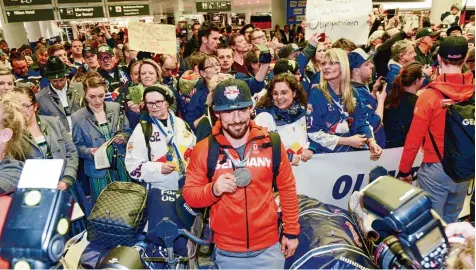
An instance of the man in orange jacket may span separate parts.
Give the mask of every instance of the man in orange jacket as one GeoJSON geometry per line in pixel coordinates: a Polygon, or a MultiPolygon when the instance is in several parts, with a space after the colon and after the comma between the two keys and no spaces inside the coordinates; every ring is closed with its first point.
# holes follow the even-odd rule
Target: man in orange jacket
{"type": "Polygon", "coordinates": [[[424,152],[423,161],[418,172],[418,185],[428,193],[434,209],[447,223],[455,222],[462,208],[469,182],[456,183],[445,173],[429,136],[429,131],[432,133],[439,151],[443,156],[444,150],[444,136],[446,109],[443,105],[448,102],[443,95],[447,96],[455,102],[465,101],[471,98],[475,91],[474,79],[471,72],[462,74],[462,66],[467,59],[468,43],[464,37],[447,37],[442,41],[438,54],[438,59],[441,69],[441,74],[425,88],[419,97],[415,106],[413,120],[405,142],[404,148],[400,163],[398,176],[403,180],[411,182],[412,178],[410,172],[416,155],[422,143],[424,152]]]}
{"type": "Polygon", "coordinates": [[[220,146],[215,172],[210,183],[207,177],[207,165],[209,140],[205,139],[199,142],[193,150],[188,168],[183,196],[188,205],[195,208],[211,207],[210,218],[210,225],[214,233],[214,241],[216,245],[216,264],[222,269],[283,269],[285,258],[292,256],[297,248],[300,229],[298,221],[298,202],[295,179],[283,145],[281,145],[281,160],[276,183],[280,195],[284,234],[279,244],[278,219],[278,207],[274,200],[273,191],[272,150],[270,137],[266,130],[250,120],[252,101],[250,89],[245,82],[235,79],[229,79],[218,84],[215,91],[213,109],[219,119],[213,128],[212,134],[220,146]]]}

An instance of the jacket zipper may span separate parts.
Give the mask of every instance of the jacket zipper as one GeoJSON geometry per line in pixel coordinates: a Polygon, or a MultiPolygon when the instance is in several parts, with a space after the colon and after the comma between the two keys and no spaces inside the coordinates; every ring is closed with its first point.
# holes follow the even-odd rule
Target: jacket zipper
{"type": "Polygon", "coordinates": [[[248,252],[250,250],[249,237],[249,231],[248,220],[248,216],[247,199],[247,194],[246,187],[244,188],[245,194],[245,212],[246,228],[246,233],[247,240],[246,242],[247,244],[247,248],[248,252]]]}

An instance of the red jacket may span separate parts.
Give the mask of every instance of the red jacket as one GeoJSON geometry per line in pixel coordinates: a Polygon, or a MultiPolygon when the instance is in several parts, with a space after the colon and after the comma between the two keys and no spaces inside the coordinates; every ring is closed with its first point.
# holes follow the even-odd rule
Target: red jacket
{"type": "Polygon", "coordinates": [[[436,163],[440,162],[430,139],[428,129],[432,132],[441,155],[444,153],[444,132],[446,112],[446,108],[442,107],[443,93],[456,102],[465,101],[472,97],[475,90],[474,80],[470,72],[465,74],[443,74],[438,77],[428,85],[419,97],[415,105],[414,114],[410,129],[405,142],[404,148],[399,167],[400,172],[404,173],[409,173],[412,167],[414,160],[421,145],[424,139],[423,151],[424,149],[423,163],[436,163]]]}
{"type": "MultiPolygon", "coordinates": [[[[208,139],[201,140],[193,150],[187,170],[186,182],[183,191],[183,196],[188,205],[195,208],[211,207],[210,218],[210,224],[214,233],[214,242],[220,249],[235,252],[255,251],[270,247],[278,241],[278,208],[274,200],[272,185],[272,148],[263,146],[269,143],[270,139],[266,130],[251,121],[251,128],[245,149],[245,156],[251,148],[251,154],[246,167],[250,170],[253,177],[251,183],[245,188],[238,188],[234,194],[225,193],[220,197],[215,197],[212,192],[213,182],[217,180],[220,175],[233,172],[229,157],[224,164],[220,164],[226,154],[219,154],[216,170],[211,182],[209,183],[207,177],[207,164],[209,143],[208,139]]],[[[284,233],[290,237],[299,235],[300,229],[298,221],[298,202],[295,179],[283,145],[281,145],[281,163],[276,182],[279,192],[284,224],[284,233]]],[[[213,128],[212,132],[220,146],[232,146],[221,132],[221,124],[219,120],[213,128]]],[[[230,149],[230,153],[235,160],[240,160],[239,155],[234,149],[230,149]]]]}

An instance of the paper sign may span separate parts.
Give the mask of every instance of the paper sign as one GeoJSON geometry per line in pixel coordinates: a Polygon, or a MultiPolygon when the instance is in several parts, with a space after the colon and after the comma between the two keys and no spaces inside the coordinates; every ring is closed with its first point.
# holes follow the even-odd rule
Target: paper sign
{"type": "Polygon", "coordinates": [[[305,33],[307,41],[311,37],[313,33],[320,33],[325,32],[334,41],[340,38],[346,38],[352,41],[358,45],[367,44],[367,40],[369,32],[368,16],[372,11],[372,0],[367,0],[307,0],[306,17],[306,29],[305,33]]]}
{"type": "Polygon", "coordinates": [[[95,168],[98,170],[103,169],[110,168],[110,164],[109,159],[107,153],[107,147],[113,142],[114,138],[112,138],[106,142],[98,148],[94,154],[94,156],[95,168]]]}
{"type": "Polygon", "coordinates": [[[23,188],[39,188],[56,189],[63,172],[63,168],[64,160],[60,159],[30,159],[25,162],[20,179],[18,185],[18,189],[23,188]]]}
{"type": "Polygon", "coordinates": [[[141,51],[153,53],[175,55],[177,52],[176,29],[174,25],[156,24],[140,22],[128,22],[128,32],[129,42],[130,48],[137,51],[141,51]]]}

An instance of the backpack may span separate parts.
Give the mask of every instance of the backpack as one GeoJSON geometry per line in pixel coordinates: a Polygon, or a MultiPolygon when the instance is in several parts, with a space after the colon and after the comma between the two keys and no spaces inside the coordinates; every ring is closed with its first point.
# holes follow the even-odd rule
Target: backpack
{"type": "MultiPolygon", "coordinates": [[[[271,140],[270,147],[272,147],[272,160],[273,182],[273,188],[277,191],[276,179],[279,173],[279,167],[281,160],[281,140],[279,134],[275,132],[269,132],[269,136],[271,140]]],[[[208,136],[209,144],[207,164],[207,177],[210,183],[211,182],[217,165],[218,157],[220,150],[220,145],[212,134],[208,136]]]]}
{"type": "MultiPolygon", "coordinates": [[[[456,183],[460,183],[474,179],[475,175],[475,128],[474,124],[475,116],[475,96],[473,92],[473,95],[470,99],[447,106],[444,135],[444,152],[442,156],[439,151],[434,138],[430,130],[429,131],[430,138],[433,146],[446,174],[456,183]]],[[[447,95],[442,94],[445,99],[450,99],[447,95]]]]}
{"type": "Polygon", "coordinates": [[[138,242],[138,237],[142,232],[147,220],[146,206],[147,198],[147,192],[146,188],[138,184],[130,182],[113,182],[106,187],[100,194],[87,219],[87,240],[107,247],[115,247],[119,245],[127,246],[131,246],[138,242]]]}

